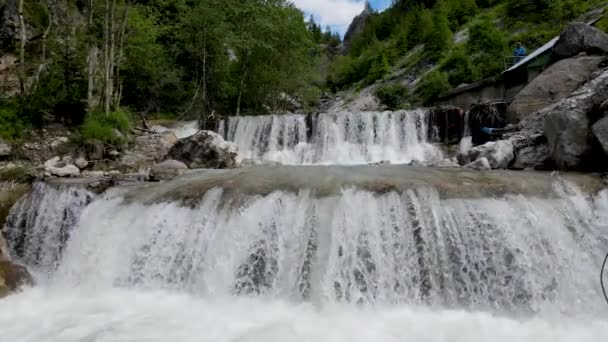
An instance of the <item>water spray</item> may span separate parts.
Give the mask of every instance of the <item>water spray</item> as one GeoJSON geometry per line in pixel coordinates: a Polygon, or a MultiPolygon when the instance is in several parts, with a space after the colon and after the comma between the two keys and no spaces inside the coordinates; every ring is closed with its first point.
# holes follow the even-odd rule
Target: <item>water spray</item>
{"type": "Polygon", "coordinates": [[[604,282],[604,275],[606,268],[607,263],[608,265],[608,254],[607,254],[604,260],[601,271],[600,278],[601,285],[604,297],[607,303],[608,303],[608,296],[604,282]]]}

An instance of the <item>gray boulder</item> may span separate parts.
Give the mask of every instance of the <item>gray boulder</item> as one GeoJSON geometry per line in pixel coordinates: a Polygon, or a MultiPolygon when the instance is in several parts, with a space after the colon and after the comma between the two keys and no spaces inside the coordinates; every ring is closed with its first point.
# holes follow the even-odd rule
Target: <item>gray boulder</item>
{"type": "Polygon", "coordinates": [[[550,107],[543,110],[544,117],[544,133],[548,141],[549,153],[557,168],[564,170],[572,170],[589,168],[593,162],[593,142],[589,114],[603,102],[608,96],[608,70],[582,87],[569,97],[550,107]]]}
{"type": "Polygon", "coordinates": [[[182,162],[175,160],[167,160],[153,166],[150,171],[150,179],[158,181],[165,180],[169,180],[179,175],[185,171],[188,170],[188,166],[182,162]]]}
{"type": "MultiPolygon", "coordinates": [[[[493,169],[507,169],[514,158],[514,146],[510,141],[504,140],[499,141],[489,142],[483,145],[475,147],[465,152],[459,153],[457,157],[459,164],[464,166],[471,167],[472,164],[481,159],[486,159],[490,168],[493,169]]],[[[473,164],[476,165],[483,165],[486,163],[482,161],[481,164],[473,164]]]]}
{"type": "Polygon", "coordinates": [[[237,146],[231,142],[227,142],[217,133],[210,131],[202,131],[192,136],[179,140],[171,149],[168,154],[168,158],[183,162],[192,169],[202,168],[209,169],[219,169],[234,168],[238,166],[236,161],[237,153],[237,146]]]}
{"type": "Polygon", "coordinates": [[[593,125],[592,127],[592,131],[594,135],[600,143],[606,154],[608,154],[608,117],[604,117],[593,125]]]}
{"type": "Polygon", "coordinates": [[[523,169],[546,170],[551,169],[551,162],[549,156],[549,149],[546,138],[541,133],[529,136],[520,136],[510,139],[514,147],[515,158],[509,167],[512,169],[523,170],[523,169]]]}
{"type": "Polygon", "coordinates": [[[600,30],[584,23],[577,22],[569,25],[561,34],[559,39],[553,48],[553,53],[559,57],[564,58],[575,56],[583,52],[595,54],[608,54],[608,35],[600,30]]]}
{"type": "Polygon", "coordinates": [[[518,93],[508,109],[509,115],[510,122],[519,122],[530,114],[540,110],[565,98],[585,83],[590,80],[604,58],[596,56],[579,56],[563,60],[554,64],[537,77],[522,90],[518,93]]]}

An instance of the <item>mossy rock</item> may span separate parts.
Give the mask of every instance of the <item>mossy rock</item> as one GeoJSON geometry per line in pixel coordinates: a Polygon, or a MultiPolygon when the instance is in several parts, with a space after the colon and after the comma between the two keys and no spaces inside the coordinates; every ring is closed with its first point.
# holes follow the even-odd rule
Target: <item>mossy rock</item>
{"type": "Polygon", "coordinates": [[[0,298],[3,298],[16,291],[22,286],[29,285],[33,285],[33,279],[31,275],[28,270],[24,267],[13,263],[7,260],[0,260],[0,298]]]}

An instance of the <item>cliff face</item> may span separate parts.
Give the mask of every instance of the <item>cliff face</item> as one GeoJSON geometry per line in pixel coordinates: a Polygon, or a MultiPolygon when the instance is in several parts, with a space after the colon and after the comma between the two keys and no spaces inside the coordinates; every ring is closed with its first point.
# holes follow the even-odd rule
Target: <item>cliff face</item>
{"type": "Polygon", "coordinates": [[[343,43],[343,49],[348,52],[352,39],[359,34],[362,33],[369,18],[373,13],[373,11],[369,2],[366,2],[364,10],[360,14],[354,18],[349,27],[344,37],[343,43]]]}
{"type": "Polygon", "coordinates": [[[18,15],[17,0],[0,0],[0,55],[13,44],[12,43],[17,36],[18,20],[18,15]]]}

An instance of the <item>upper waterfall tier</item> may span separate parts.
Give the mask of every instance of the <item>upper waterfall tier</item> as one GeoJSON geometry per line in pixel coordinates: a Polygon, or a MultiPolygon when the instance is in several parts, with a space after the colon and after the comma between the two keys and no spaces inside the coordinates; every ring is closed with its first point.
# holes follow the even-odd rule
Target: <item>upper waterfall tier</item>
{"type": "Polygon", "coordinates": [[[239,148],[239,155],[241,159],[269,160],[291,165],[308,164],[366,164],[386,161],[396,164],[405,164],[413,161],[424,162],[438,161],[443,159],[442,152],[435,146],[429,143],[429,113],[425,110],[390,112],[367,112],[309,115],[288,115],[233,117],[221,122],[219,130],[227,140],[235,142],[239,148]]]}

